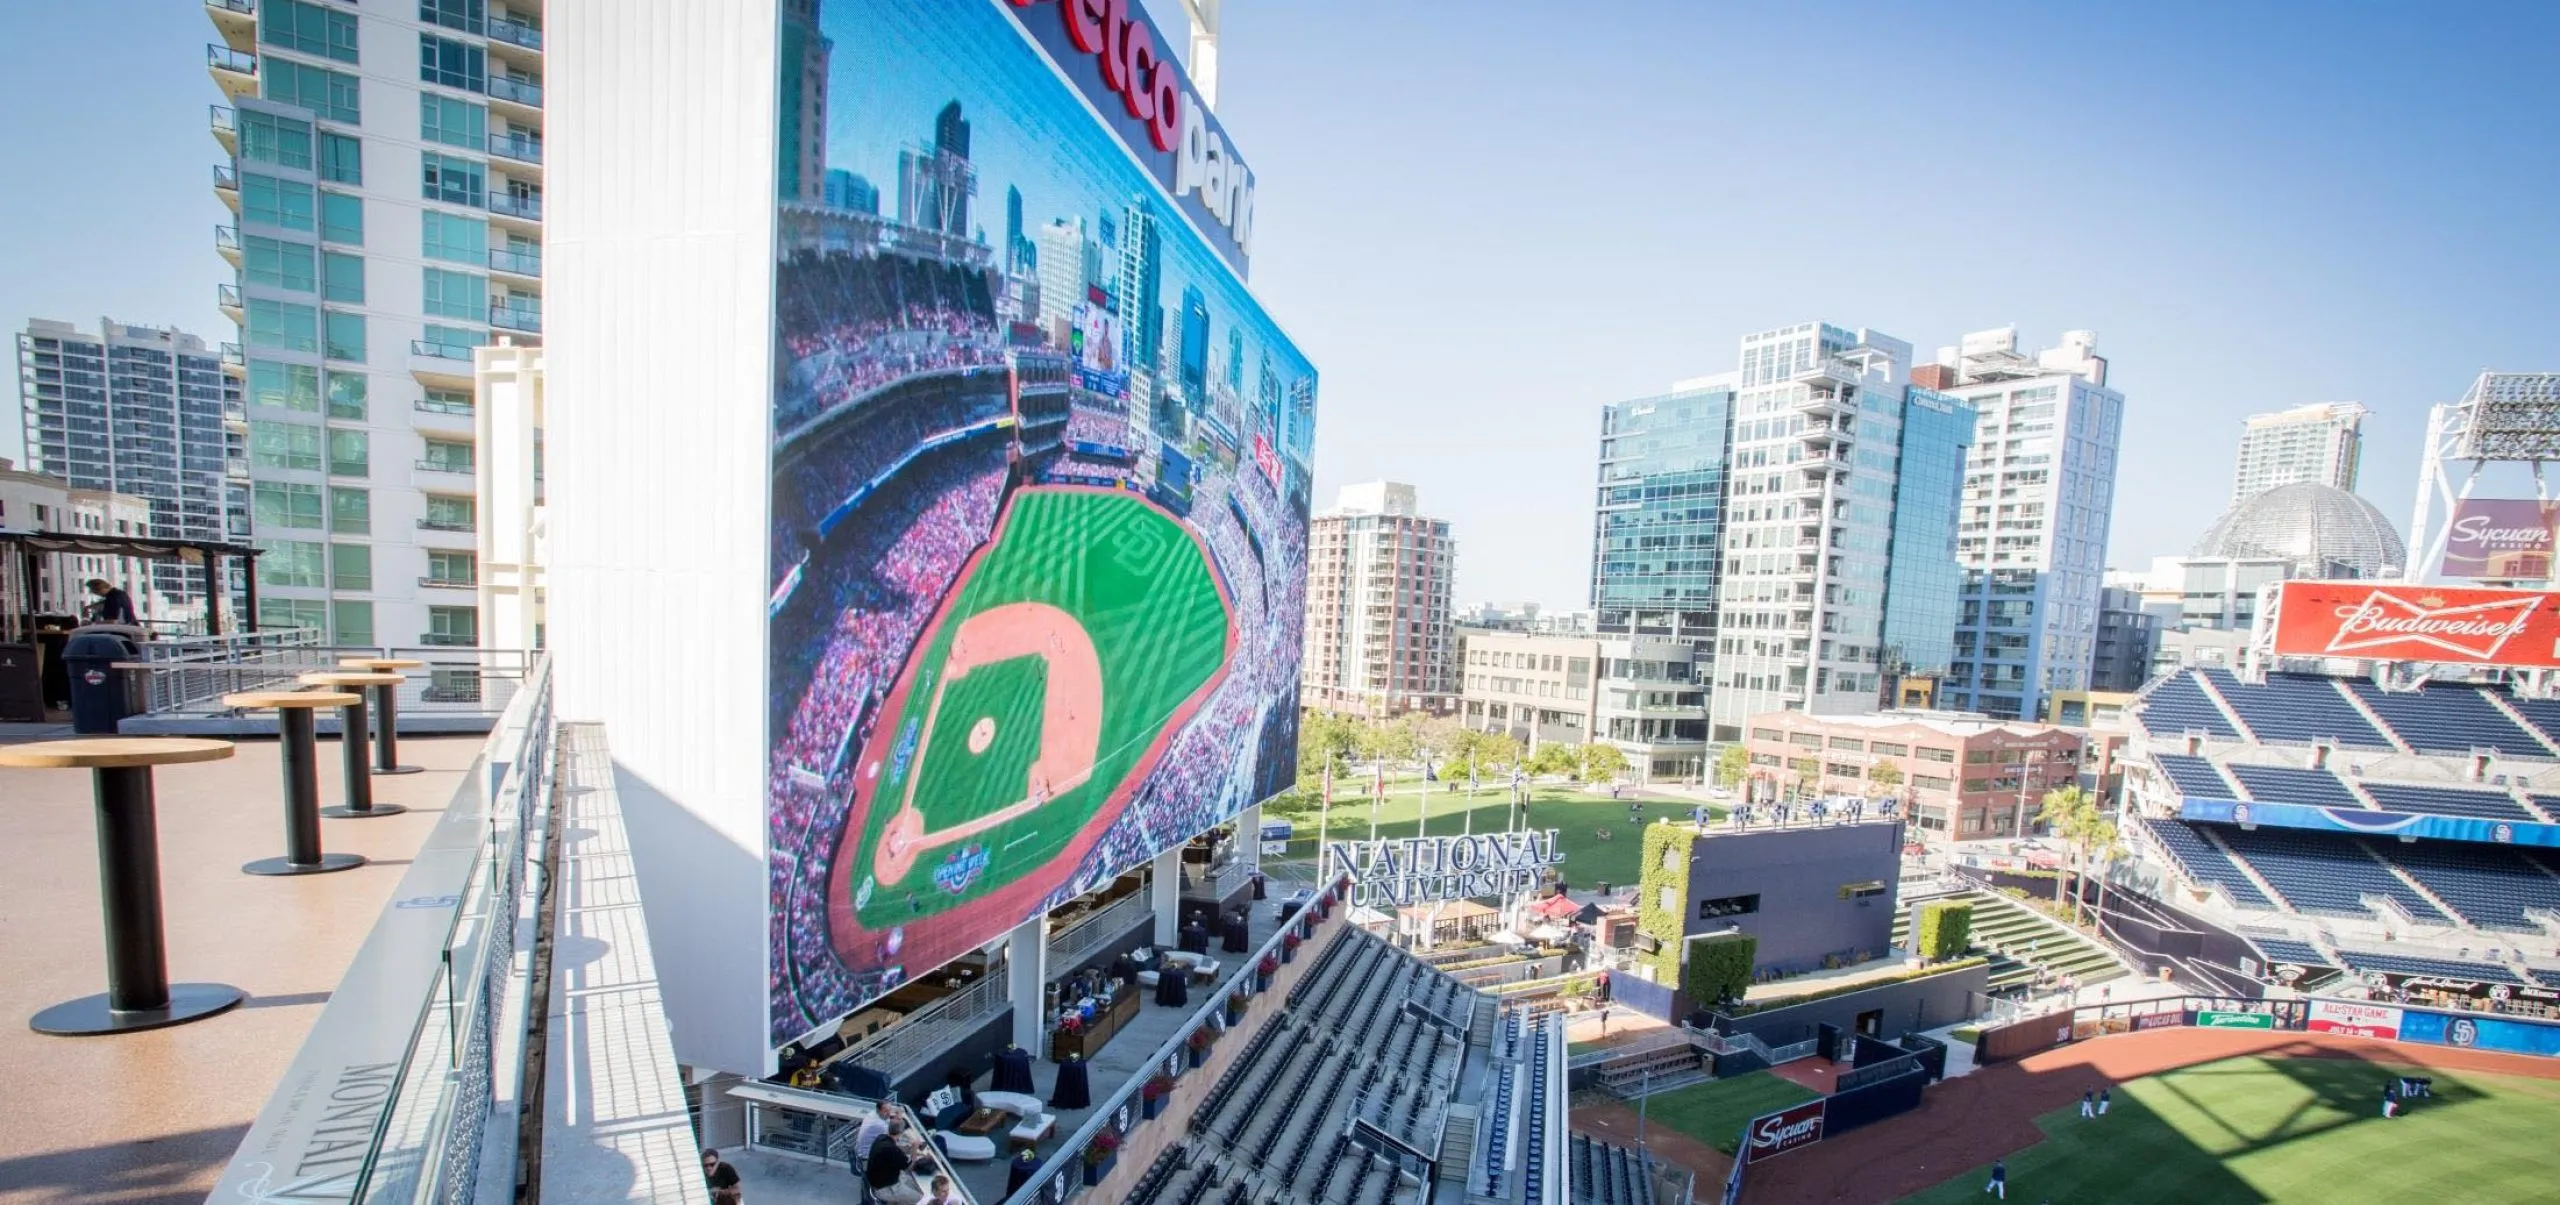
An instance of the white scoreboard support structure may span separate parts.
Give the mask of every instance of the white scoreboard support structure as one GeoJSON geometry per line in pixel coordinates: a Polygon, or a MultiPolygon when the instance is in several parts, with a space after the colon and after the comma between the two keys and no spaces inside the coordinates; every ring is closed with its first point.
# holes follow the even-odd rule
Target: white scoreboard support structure
{"type": "Polygon", "coordinates": [[[2458,402],[2433,406],[2422,451],[2422,463],[2413,516],[2408,532],[2409,557],[2403,580],[2416,584],[2434,576],[2443,559],[2454,513],[2470,494],[2483,468],[2492,463],[2521,463],[2531,468],[2537,501],[2551,500],[2543,462],[2560,460],[2560,373],[2515,373],[2483,371],[2458,402]]]}

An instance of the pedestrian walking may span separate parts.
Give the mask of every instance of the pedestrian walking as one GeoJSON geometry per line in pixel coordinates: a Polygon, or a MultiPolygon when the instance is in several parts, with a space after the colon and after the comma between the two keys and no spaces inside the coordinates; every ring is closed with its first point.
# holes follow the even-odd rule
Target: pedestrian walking
{"type": "Polygon", "coordinates": [[[2080,1116],[2085,1119],[2093,1118],[2097,1115],[2095,1105],[2095,1093],[2085,1089],[2080,1104],[2080,1116]]]}
{"type": "Polygon", "coordinates": [[[702,1151],[702,1162],[707,1185],[714,1205],[739,1205],[742,1200],[741,1178],[734,1166],[726,1163],[713,1148],[702,1151]]]}
{"type": "Polygon", "coordinates": [[[1984,1191],[1988,1193],[1995,1193],[1999,1199],[2005,1201],[2006,1176],[2005,1161],[1996,1159],[1991,1169],[1989,1181],[1984,1191]]]}
{"type": "Polygon", "coordinates": [[[2105,1116],[2108,1111],[2110,1103],[2111,1088],[2102,1088],[2099,1092],[2097,1100],[2097,1114],[2101,1117],[2105,1116]]]}

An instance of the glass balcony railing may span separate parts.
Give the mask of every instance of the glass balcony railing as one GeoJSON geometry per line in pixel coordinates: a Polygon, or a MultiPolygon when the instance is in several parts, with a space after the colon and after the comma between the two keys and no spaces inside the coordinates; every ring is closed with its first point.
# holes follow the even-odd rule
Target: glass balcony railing
{"type": "Polygon", "coordinates": [[[542,31],[524,23],[504,18],[493,17],[487,21],[486,34],[490,39],[537,51],[542,50],[542,31]]]}
{"type": "Polygon", "coordinates": [[[226,309],[237,309],[242,307],[241,296],[237,286],[225,283],[217,283],[218,305],[226,309]]]}
{"type": "Polygon", "coordinates": [[[217,137],[227,141],[236,136],[236,111],[228,106],[210,105],[209,127],[217,137]]]}
{"type": "Polygon", "coordinates": [[[491,133],[487,138],[488,152],[494,156],[532,164],[540,164],[543,160],[542,142],[538,139],[517,135],[491,133]]]}
{"type": "Polygon", "coordinates": [[[210,69],[255,77],[258,69],[256,57],[220,44],[207,44],[208,65],[210,69]]]}
{"type": "Polygon", "coordinates": [[[246,15],[254,15],[256,11],[255,0],[206,0],[208,7],[246,15]]]}
{"type": "Polygon", "coordinates": [[[430,396],[422,398],[414,404],[414,409],[424,412],[467,418],[474,416],[474,406],[468,402],[454,403],[430,396]]]}
{"type": "Polygon", "coordinates": [[[416,524],[419,529],[432,531],[469,533],[477,530],[474,522],[430,517],[418,519],[416,524]]]}
{"type": "Polygon", "coordinates": [[[417,340],[413,340],[409,346],[412,356],[469,362],[473,359],[472,347],[417,340]]]}
{"type": "Polygon", "coordinates": [[[244,349],[240,343],[232,342],[224,342],[219,345],[219,359],[223,364],[236,367],[245,365],[244,349]]]}
{"type": "Polygon", "coordinates": [[[486,94],[494,99],[534,108],[542,107],[542,89],[540,85],[504,76],[493,75],[486,80],[486,94]]]}
{"type": "Polygon", "coordinates": [[[426,587],[434,587],[464,589],[476,589],[478,583],[475,578],[461,578],[425,576],[419,579],[419,585],[426,587]]]}
{"type": "Polygon", "coordinates": [[[522,332],[539,334],[542,328],[540,311],[493,304],[489,313],[489,322],[493,327],[522,332]]]}
{"type": "Polygon", "coordinates": [[[216,163],[212,168],[214,186],[217,191],[237,191],[239,186],[237,172],[232,166],[216,163]]]}
{"type": "Polygon", "coordinates": [[[474,463],[467,461],[454,461],[438,459],[422,459],[415,462],[415,467],[421,470],[461,474],[472,474],[476,471],[474,463]]]}
{"type": "Polygon", "coordinates": [[[525,196],[494,191],[486,198],[486,207],[494,213],[530,221],[540,221],[542,214],[542,203],[539,195],[525,196]]]}
{"type": "Polygon", "coordinates": [[[421,645],[438,647],[457,646],[468,647],[477,645],[477,632],[455,633],[422,633],[419,639],[421,645]]]}
{"type": "Polygon", "coordinates": [[[236,256],[241,251],[236,228],[224,225],[217,225],[214,229],[214,239],[218,252],[226,252],[236,256]]]}
{"type": "Polygon", "coordinates": [[[527,251],[502,248],[491,248],[488,253],[488,265],[493,271],[504,272],[527,277],[539,277],[541,273],[541,257],[539,251],[527,251]]]}

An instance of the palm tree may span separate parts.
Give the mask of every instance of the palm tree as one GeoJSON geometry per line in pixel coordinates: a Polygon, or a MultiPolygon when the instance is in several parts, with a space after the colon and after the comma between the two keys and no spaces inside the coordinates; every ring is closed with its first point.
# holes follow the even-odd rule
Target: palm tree
{"type": "MultiPolygon", "coordinates": [[[[2050,790],[2043,796],[2037,818],[2054,834],[2064,840],[2074,853],[2075,862],[2085,850],[2096,826],[2105,822],[2092,798],[2075,784],[2050,790]]],[[[2058,869],[2056,877],[2056,899],[2057,911],[2063,906],[2065,877],[2058,869]]],[[[2079,912],[2075,906],[2073,913],[2075,920],[2079,912]]]]}
{"type": "MultiPolygon", "coordinates": [[[[2092,828],[2090,836],[2091,858],[2109,865],[2126,852],[2121,832],[2113,819],[2102,816],[2092,828]]],[[[2097,916],[2096,922],[2103,938],[2104,906],[2108,877],[2102,876],[2098,887],[2097,916]]]]}

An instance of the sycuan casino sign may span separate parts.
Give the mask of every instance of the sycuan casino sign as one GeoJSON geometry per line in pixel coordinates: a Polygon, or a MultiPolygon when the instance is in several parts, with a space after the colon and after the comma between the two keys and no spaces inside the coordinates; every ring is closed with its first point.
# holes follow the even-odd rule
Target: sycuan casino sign
{"type": "Polygon", "coordinates": [[[1817,1099],[1779,1112],[1763,1115],[1752,1120],[1747,1127],[1746,1162],[1754,1162],[1818,1142],[1822,1139],[1828,1099],[1817,1099]]]}
{"type": "Polygon", "coordinates": [[[1371,906],[1400,906],[1458,899],[1507,897],[1536,887],[1545,868],[1562,863],[1555,830],[1326,843],[1324,879],[1347,872],[1354,878],[1354,902],[1371,906]]]}
{"type": "Polygon", "coordinates": [[[1109,128],[1179,204],[1240,277],[1246,275],[1251,251],[1255,179],[1180,66],[1180,50],[1149,18],[1139,0],[1004,0],[1004,8],[1096,108],[1109,128]]]}

